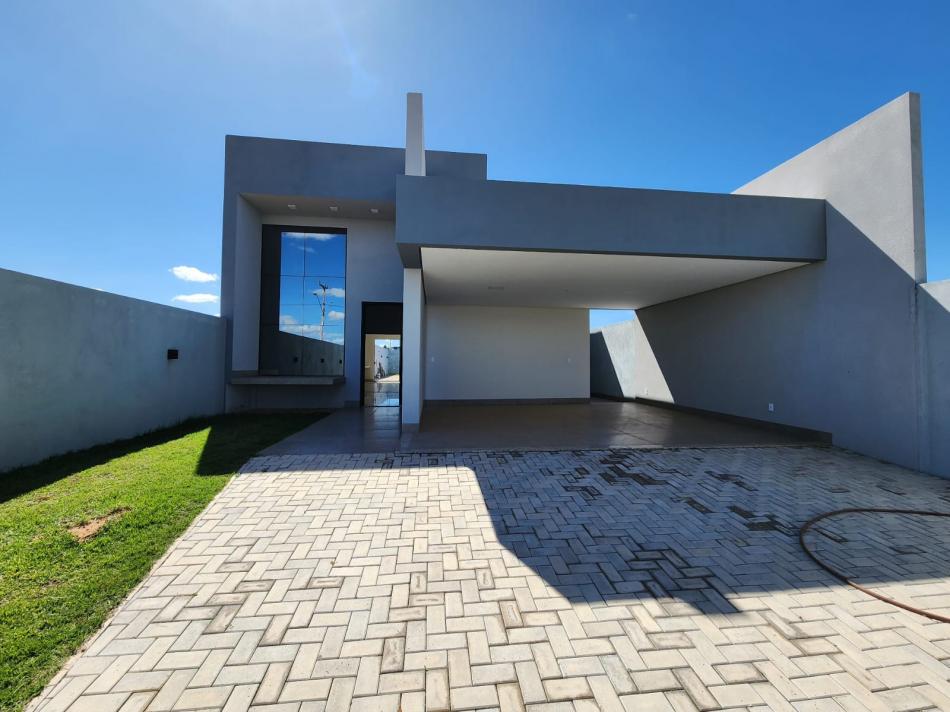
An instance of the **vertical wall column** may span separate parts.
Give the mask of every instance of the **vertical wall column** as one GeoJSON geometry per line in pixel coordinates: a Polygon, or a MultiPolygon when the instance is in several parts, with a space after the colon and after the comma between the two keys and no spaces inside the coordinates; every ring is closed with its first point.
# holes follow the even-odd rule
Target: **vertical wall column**
{"type": "Polygon", "coordinates": [[[405,174],[412,176],[426,176],[424,133],[423,102],[421,93],[407,93],[407,100],[406,137],[405,174]]]}
{"type": "Polygon", "coordinates": [[[402,426],[405,431],[413,431],[418,429],[421,418],[425,395],[425,296],[421,268],[404,268],[403,302],[402,367],[402,426]]]}
{"type": "Polygon", "coordinates": [[[258,367],[261,261],[261,219],[258,211],[239,195],[236,201],[236,213],[234,221],[234,251],[233,280],[240,288],[233,291],[228,314],[222,311],[222,316],[232,319],[232,342],[231,371],[257,373],[258,367]]]}
{"type": "MultiPolygon", "coordinates": [[[[405,268],[403,284],[402,386],[401,418],[404,432],[418,430],[425,398],[425,295],[421,268],[405,268]]],[[[421,93],[408,93],[407,98],[405,168],[406,175],[421,176],[426,175],[422,98],[421,93]]]]}

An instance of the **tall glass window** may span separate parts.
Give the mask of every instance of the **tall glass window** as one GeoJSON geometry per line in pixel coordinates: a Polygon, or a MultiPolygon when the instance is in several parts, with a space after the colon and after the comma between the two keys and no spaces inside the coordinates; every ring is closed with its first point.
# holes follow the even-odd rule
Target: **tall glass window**
{"type": "Polygon", "coordinates": [[[264,231],[262,253],[262,296],[261,371],[281,375],[342,375],[345,320],[346,233],[342,231],[267,226],[264,231]]]}

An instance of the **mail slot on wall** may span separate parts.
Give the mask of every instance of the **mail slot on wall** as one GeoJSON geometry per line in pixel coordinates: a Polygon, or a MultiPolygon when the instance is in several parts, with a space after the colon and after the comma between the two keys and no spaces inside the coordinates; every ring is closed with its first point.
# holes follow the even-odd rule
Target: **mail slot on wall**
{"type": "Polygon", "coordinates": [[[176,347],[175,349],[167,349],[167,360],[177,360],[179,357],[179,351],[176,347]]]}

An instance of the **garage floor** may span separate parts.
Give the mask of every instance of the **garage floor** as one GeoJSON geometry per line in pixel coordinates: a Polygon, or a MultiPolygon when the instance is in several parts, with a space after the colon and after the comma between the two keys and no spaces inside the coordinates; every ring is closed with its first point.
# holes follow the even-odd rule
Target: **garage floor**
{"type": "Polygon", "coordinates": [[[545,405],[430,405],[426,407],[420,432],[401,433],[398,408],[342,409],[264,451],[267,455],[380,452],[428,452],[467,449],[584,449],[608,447],[672,447],[695,446],[778,445],[806,442],[802,437],[758,426],[736,423],[717,417],[681,412],[642,403],[593,400],[589,403],[545,405]]]}

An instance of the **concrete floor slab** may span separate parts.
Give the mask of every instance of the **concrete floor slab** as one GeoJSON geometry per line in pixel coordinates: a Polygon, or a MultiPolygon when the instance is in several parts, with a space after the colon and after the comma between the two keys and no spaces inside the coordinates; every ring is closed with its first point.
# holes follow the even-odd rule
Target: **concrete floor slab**
{"type": "Polygon", "coordinates": [[[589,403],[530,405],[426,405],[421,430],[413,433],[401,433],[398,408],[347,409],[336,412],[263,451],[267,455],[361,452],[433,452],[463,449],[583,449],[609,447],[653,447],[773,445],[807,442],[803,437],[761,426],[734,422],[718,417],[684,412],[642,403],[593,400],[589,403]]]}

